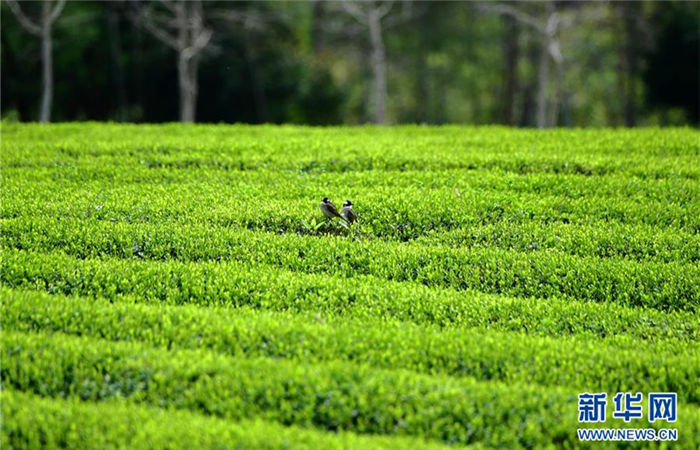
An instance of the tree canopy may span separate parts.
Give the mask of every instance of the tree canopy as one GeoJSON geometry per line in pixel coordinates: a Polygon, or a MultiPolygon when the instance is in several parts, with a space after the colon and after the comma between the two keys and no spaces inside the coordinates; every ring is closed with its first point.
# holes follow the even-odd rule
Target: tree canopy
{"type": "MultiPolygon", "coordinates": [[[[617,126],[698,124],[698,72],[700,3],[632,2],[607,3],[558,1],[537,3],[475,2],[291,2],[190,2],[162,1],[67,2],[52,24],[52,88],[51,121],[98,120],[145,122],[176,121],[327,124],[392,123],[497,123],[516,126],[617,126]],[[173,39],[169,46],[154,25],[173,39]]],[[[11,5],[2,1],[2,116],[31,122],[44,117],[46,72],[44,41],[25,28],[11,5]]],[[[38,24],[47,8],[39,2],[18,2],[24,16],[38,24]]]]}

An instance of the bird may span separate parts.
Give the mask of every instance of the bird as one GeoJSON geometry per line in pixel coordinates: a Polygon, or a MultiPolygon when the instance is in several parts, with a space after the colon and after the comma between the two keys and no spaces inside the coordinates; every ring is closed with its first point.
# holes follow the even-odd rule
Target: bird
{"type": "Polygon", "coordinates": [[[324,215],[332,220],[333,218],[337,217],[346,220],[346,219],[342,217],[338,211],[337,207],[325,196],[319,206],[324,215]]]}
{"type": "Polygon", "coordinates": [[[341,216],[350,224],[356,221],[358,217],[356,212],[352,208],[353,204],[350,200],[346,200],[343,204],[343,207],[341,211],[341,216]]]}

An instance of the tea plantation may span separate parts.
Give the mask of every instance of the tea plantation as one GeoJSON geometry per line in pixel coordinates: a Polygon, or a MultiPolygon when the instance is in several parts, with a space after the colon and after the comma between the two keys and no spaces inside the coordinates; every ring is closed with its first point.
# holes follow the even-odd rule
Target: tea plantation
{"type": "Polygon", "coordinates": [[[700,131],[689,129],[571,130],[538,131],[491,127],[426,126],[331,128],[284,126],[64,124],[44,125],[2,124],[0,239],[2,354],[2,448],[455,448],[579,447],[577,428],[677,428],[678,441],[640,445],[700,449],[700,131]],[[648,392],[677,392],[677,422],[647,421],[648,392]],[[360,222],[349,228],[327,220],[318,208],[322,198],[353,201],[360,222]],[[606,422],[579,423],[579,393],[606,392],[608,399],[606,422]],[[627,422],[612,417],[614,394],[643,392],[644,417],[627,422]]]}

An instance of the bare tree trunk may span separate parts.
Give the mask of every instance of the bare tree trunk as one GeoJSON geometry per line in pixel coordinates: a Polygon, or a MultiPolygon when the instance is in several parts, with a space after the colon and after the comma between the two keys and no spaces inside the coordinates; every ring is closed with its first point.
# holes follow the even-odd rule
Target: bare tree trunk
{"type": "Polygon", "coordinates": [[[426,61],[425,35],[432,30],[426,30],[421,27],[421,31],[419,35],[418,44],[418,50],[415,63],[417,75],[416,86],[416,98],[421,99],[416,106],[417,117],[417,121],[423,123],[429,122],[429,107],[432,98],[429,87],[428,72],[426,61]]]}
{"type": "MultiPolygon", "coordinates": [[[[537,80],[532,74],[524,80],[522,87],[522,102],[520,106],[520,110],[518,120],[518,125],[522,127],[531,127],[536,124],[535,117],[535,112],[537,80]]],[[[535,67],[538,63],[540,47],[539,41],[539,37],[534,35],[533,30],[528,30],[525,34],[525,56],[530,66],[535,67]]]]}
{"type": "Polygon", "coordinates": [[[559,45],[558,32],[560,21],[559,15],[554,4],[550,2],[546,4],[548,13],[544,28],[543,51],[541,56],[539,78],[540,85],[539,87],[540,91],[538,97],[538,126],[539,128],[556,126],[558,115],[559,98],[561,91],[561,82],[563,78],[563,56],[559,45]],[[551,107],[548,107],[549,73],[549,58],[555,63],[557,74],[556,94],[551,102],[551,107]]]}
{"type": "Polygon", "coordinates": [[[561,62],[557,67],[557,78],[558,101],[559,101],[557,117],[557,125],[568,127],[572,127],[571,102],[571,94],[565,85],[564,80],[565,71],[564,62],[561,62]]]}
{"type": "Polygon", "coordinates": [[[192,73],[190,60],[189,60],[184,52],[179,52],[178,57],[178,75],[179,89],[180,111],[180,122],[190,123],[195,121],[195,112],[196,92],[193,86],[193,80],[190,78],[192,73]]]}
{"type": "Polygon", "coordinates": [[[555,127],[558,122],[559,108],[561,99],[563,76],[563,57],[559,41],[560,14],[557,11],[554,3],[547,3],[548,15],[545,28],[546,38],[546,46],[550,56],[555,65],[556,75],[555,93],[549,113],[548,127],[555,127]]]}
{"type": "Polygon", "coordinates": [[[191,117],[191,122],[194,122],[196,115],[196,109],[198,97],[199,90],[198,89],[199,85],[198,78],[198,69],[200,58],[199,54],[194,54],[196,55],[192,56],[189,62],[190,76],[189,75],[191,92],[190,94],[191,96],[190,103],[191,101],[191,117]]]}
{"type": "Polygon", "coordinates": [[[122,55],[118,12],[114,9],[114,5],[110,3],[107,9],[107,18],[108,26],[107,33],[111,57],[113,63],[114,77],[114,86],[117,100],[116,105],[116,117],[118,121],[124,121],[126,118],[126,91],[125,87],[123,66],[121,60],[122,55]]]}
{"type": "Polygon", "coordinates": [[[201,31],[201,2],[178,2],[175,6],[175,13],[178,30],[177,38],[178,58],[178,75],[180,99],[180,121],[184,123],[191,123],[195,121],[198,90],[198,53],[193,47],[198,35],[201,31]]]}
{"type": "Polygon", "coordinates": [[[178,62],[177,66],[178,70],[179,104],[179,116],[181,122],[189,123],[194,121],[194,108],[192,102],[190,73],[188,52],[186,51],[189,38],[188,21],[188,6],[185,2],[177,1],[174,6],[175,25],[177,28],[177,42],[176,47],[178,54],[178,62]]]}
{"type": "Polygon", "coordinates": [[[386,114],[387,84],[386,63],[385,48],[382,36],[381,18],[378,15],[376,9],[370,9],[368,15],[368,22],[372,51],[372,66],[375,88],[374,98],[375,108],[375,114],[374,121],[378,124],[387,124],[386,114]]]}
{"type": "Polygon", "coordinates": [[[517,70],[519,56],[518,37],[518,33],[519,29],[517,21],[512,17],[507,15],[502,15],[505,31],[503,38],[504,65],[503,66],[504,94],[502,112],[503,122],[508,125],[515,125],[515,98],[518,87],[517,70]]]}
{"type": "Polygon", "coordinates": [[[488,3],[482,6],[482,10],[504,14],[512,17],[519,22],[527,24],[537,30],[540,36],[541,45],[539,58],[536,124],[538,128],[557,125],[559,107],[563,90],[563,57],[558,36],[562,22],[555,3],[551,1],[545,3],[546,12],[545,21],[540,20],[521,9],[505,4],[498,3],[494,4],[488,3]],[[557,76],[556,95],[549,106],[549,92],[550,72],[549,61],[550,57],[556,65],[557,76]]]}
{"type": "Polygon", "coordinates": [[[387,96],[387,65],[385,49],[382,34],[382,20],[390,11],[393,5],[393,1],[381,2],[371,2],[343,1],[341,4],[347,13],[353,16],[359,23],[368,28],[370,37],[370,42],[372,50],[371,61],[374,85],[374,123],[381,124],[387,124],[386,110],[387,96]]]}
{"type": "Polygon", "coordinates": [[[60,15],[66,0],[59,0],[55,2],[53,8],[51,3],[47,1],[43,1],[41,15],[38,23],[32,22],[24,13],[16,0],[5,0],[8,6],[26,31],[41,38],[42,80],[42,96],[40,106],[40,113],[39,118],[40,122],[49,122],[51,118],[51,109],[53,93],[53,72],[52,49],[52,25],[60,15]]]}
{"type": "Polygon", "coordinates": [[[39,121],[45,123],[51,121],[51,112],[53,93],[53,72],[51,22],[50,21],[51,7],[48,2],[44,2],[42,6],[42,15],[41,19],[42,23],[41,32],[42,68],[42,96],[40,110],[40,117],[39,121]]]}
{"type": "Polygon", "coordinates": [[[213,32],[204,25],[204,15],[201,1],[196,0],[173,2],[162,1],[162,3],[170,13],[167,17],[161,17],[160,21],[155,20],[153,16],[153,9],[141,7],[137,10],[138,14],[132,18],[143,26],[152,34],[166,45],[176,50],[178,58],[177,66],[179,89],[179,114],[181,122],[194,122],[196,113],[196,104],[198,92],[198,72],[199,54],[209,43],[213,32]]]}
{"type": "Polygon", "coordinates": [[[538,90],[537,99],[536,122],[537,128],[545,128],[547,125],[547,91],[549,83],[549,54],[546,43],[544,43],[541,50],[538,73],[538,90]]]}
{"type": "Polygon", "coordinates": [[[560,110],[563,99],[563,62],[559,61],[555,61],[555,68],[556,72],[555,87],[556,91],[549,112],[548,127],[556,127],[559,123],[560,110]]]}
{"type": "Polygon", "coordinates": [[[132,50],[134,57],[133,69],[135,73],[136,94],[135,94],[137,106],[138,104],[137,117],[131,117],[131,121],[135,119],[139,121],[144,120],[144,112],[141,106],[145,104],[144,95],[144,68],[143,31],[141,27],[132,22],[134,37],[132,50]]]}
{"type": "Polygon", "coordinates": [[[638,70],[638,64],[637,49],[639,44],[637,29],[635,22],[639,14],[639,6],[632,3],[628,4],[623,4],[623,18],[626,41],[624,51],[626,74],[625,109],[625,125],[633,128],[636,124],[636,77],[638,70]]]}
{"type": "Polygon", "coordinates": [[[628,127],[634,127],[636,124],[636,80],[635,78],[637,70],[637,61],[636,52],[628,48],[627,51],[628,65],[627,88],[625,98],[625,125],[628,127]]]}

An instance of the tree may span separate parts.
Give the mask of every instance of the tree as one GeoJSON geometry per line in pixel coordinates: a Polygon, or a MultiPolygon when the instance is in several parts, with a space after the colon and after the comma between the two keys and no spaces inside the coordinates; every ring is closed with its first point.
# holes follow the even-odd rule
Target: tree
{"type": "Polygon", "coordinates": [[[121,121],[126,120],[126,112],[127,106],[125,80],[124,71],[122,61],[122,52],[121,35],[119,27],[119,12],[114,2],[108,2],[106,7],[107,31],[108,42],[110,57],[113,64],[114,84],[116,95],[116,120],[121,121]]]}
{"type": "Polygon", "coordinates": [[[39,118],[39,122],[50,122],[51,118],[51,111],[53,96],[53,78],[52,27],[60,15],[65,4],[65,0],[58,0],[54,2],[46,1],[43,2],[39,22],[35,23],[26,16],[19,5],[16,0],[7,0],[8,5],[24,29],[28,32],[41,38],[42,83],[42,93],[39,118]]]}
{"type": "Polygon", "coordinates": [[[512,126],[516,124],[515,113],[515,101],[518,84],[517,73],[519,58],[519,48],[518,44],[519,30],[518,22],[510,16],[502,15],[504,30],[502,38],[503,56],[503,73],[504,95],[501,113],[505,124],[512,126]]]}
{"type": "Polygon", "coordinates": [[[563,74],[563,64],[564,60],[559,41],[559,33],[561,25],[561,17],[553,2],[545,2],[546,12],[545,17],[539,18],[534,16],[521,9],[505,4],[490,4],[482,5],[481,9],[485,11],[510,16],[518,22],[531,27],[540,35],[542,42],[538,71],[538,88],[536,114],[536,124],[538,128],[556,125],[558,102],[554,102],[552,109],[548,111],[548,105],[547,94],[550,82],[549,65],[550,58],[554,61],[557,69],[557,84],[560,85],[563,74]]]}
{"type": "Polygon", "coordinates": [[[181,122],[194,122],[195,118],[198,89],[198,69],[201,51],[209,44],[213,31],[204,25],[204,15],[201,0],[184,0],[170,1],[164,0],[159,3],[165,8],[166,12],[158,11],[153,7],[139,4],[134,19],[155,37],[163,43],[176,51],[178,55],[177,63],[181,122]]]}
{"type": "Polygon", "coordinates": [[[368,29],[371,48],[371,61],[374,83],[374,122],[378,124],[387,124],[386,110],[387,94],[387,64],[385,46],[382,34],[382,20],[390,11],[393,5],[393,1],[383,2],[373,2],[375,1],[364,2],[342,1],[343,9],[362,25],[368,29]]]}
{"type": "Polygon", "coordinates": [[[536,127],[541,128],[556,126],[560,115],[560,108],[563,104],[567,116],[568,109],[567,104],[569,97],[568,93],[564,91],[564,74],[565,60],[561,44],[561,31],[584,22],[594,23],[601,20],[603,13],[601,8],[593,7],[588,11],[580,12],[584,3],[575,3],[569,4],[562,2],[548,1],[543,3],[544,9],[544,14],[532,14],[526,11],[523,6],[517,7],[507,4],[495,3],[483,4],[479,8],[484,11],[510,16],[519,23],[527,26],[534,31],[539,38],[541,43],[538,65],[538,81],[536,107],[536,127]],[[555,69],[555,89],[556,95],[553,101],[548,100],[548,94],[550,90],[550,61],[554,61],[555,69]],[[578,7],[579,13],[574,15],[565,13],[565,6],[568,11],[578,7]]]}

